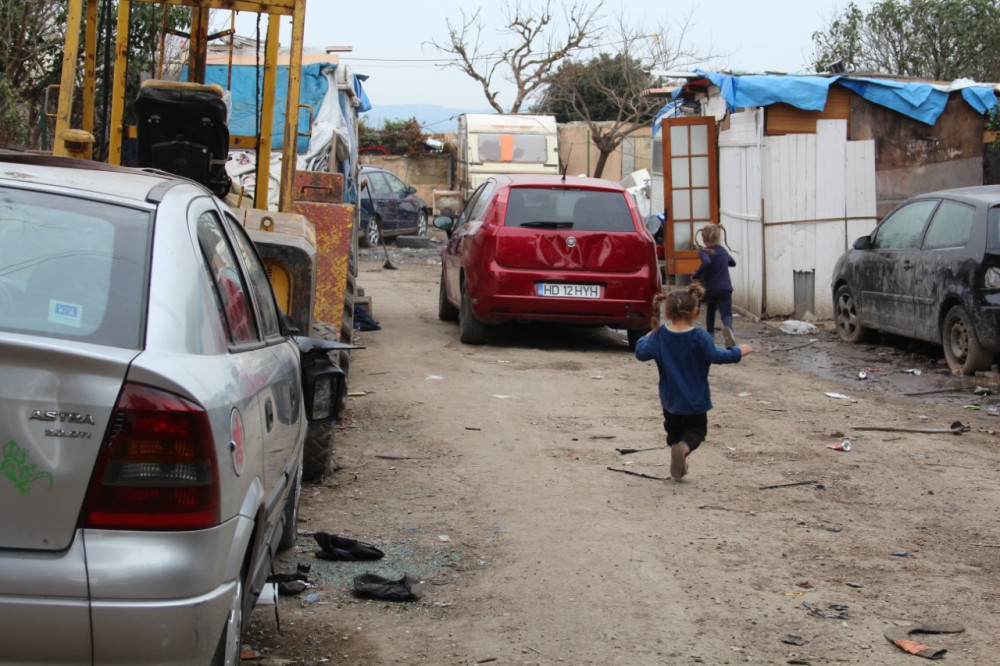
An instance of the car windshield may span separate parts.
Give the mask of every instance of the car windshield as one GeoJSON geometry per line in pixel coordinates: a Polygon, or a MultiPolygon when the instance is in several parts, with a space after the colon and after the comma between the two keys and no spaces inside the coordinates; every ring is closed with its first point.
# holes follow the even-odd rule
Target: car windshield
{"type": "Polygon", "coordinates": [[[588,231],[624,232],[636,231],[630,209],[623,193],[612,191],[588,190],[561,188],[545,188],[515,187],[510,189],[504,226],[518,227],[561,228],[588,231]]]}
{"type": "Polygon", "coordinates": [[[0,188],[0,329],[17,332],[136,349],[140,348],[144,313],[145,272],[150,216],[146,211],[77,198],[15,189],[0,188]]]}

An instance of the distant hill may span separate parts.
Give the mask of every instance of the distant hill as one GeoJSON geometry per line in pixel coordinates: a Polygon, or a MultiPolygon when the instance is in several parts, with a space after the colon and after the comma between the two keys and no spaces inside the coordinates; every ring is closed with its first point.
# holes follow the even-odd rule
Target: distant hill
{"type": "Polygon", "coordinates": [[[411,105],[387,105],[375,106],[360,116],[369,127],[381,128],[386,120],[399,121],[415,118],[427,134],[437,134],[457,131],[457,116],[464,113],[495,113],[494,109],[476,109],[446,108],[434,105],[418,104],[411,105]]]}

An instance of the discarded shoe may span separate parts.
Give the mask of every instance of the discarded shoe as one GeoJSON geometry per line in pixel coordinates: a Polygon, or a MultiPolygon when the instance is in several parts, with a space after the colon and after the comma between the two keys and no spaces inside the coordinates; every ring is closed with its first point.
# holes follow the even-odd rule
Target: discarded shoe
{"type": "Polygon", "coordinates": [[[737,345],[732,329],[726,326],[722,326],[722,333],[725,343],[727,349],[733,347],[737,345]]]}
{"type": "Polygon", "coordinates": [[[366,560],[376,560],[384,557],[384,552],[372,545],[337,535],[323,532],[314,533],[314,538],[322,550],[317,552],[316,556],[321,559],[353,561],[366,560]]]}
{"type": "Polygon", "coordinates": [[[359,596],[394,601],[414,601],[420,599],[420,583],[406,575],[397,581],[385,578],[376,574],[366,573],[354,577],[354,590],[359,596]]]}
{"type": "Polygon", "coordinates": [[[671,459],[670,474],[674,479],[678,480],[685,476],[687,472],[687,463],[685,453],[685,445],[682,441],[671,445],[671,459]]]}

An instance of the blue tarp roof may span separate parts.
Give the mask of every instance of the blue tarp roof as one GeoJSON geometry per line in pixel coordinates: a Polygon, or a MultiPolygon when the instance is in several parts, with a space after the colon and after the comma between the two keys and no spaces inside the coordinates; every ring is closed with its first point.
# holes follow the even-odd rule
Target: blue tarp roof
{"type": "MultiPolygon", "coordinates": [[[[263,67],[259,68],[254,65],[233,65],[231,87],[227,85],[230,69],[228,65],[207,65],[204,83],[217,83],[224,89],[230,89],[232,94],[232,108],[229,121],[229,134],[253,136],[257,135],[257,127],[260,105],[256,100],[263,87],[263,67]]],[[[318,111],[328,88],[327,79],[321,74],[324,68],[338,66],[331,63],[316,63],[301,66],[300,104],[313,106],[313,113],[318,111]]],[[[278,69],[272,138],[272,149],[281,149],[284,137],[285,111],[287,104],[287,65],[281,65],[278,69]]],[[[354,76],[354,90],[361,102],[358,112],[367,111],[371,106],[362,88],[360,78],[354,76]]],[[[298,134],[308,134],[310,117],[306,110],[301,110],[298,120],[298,134]]],[[[309,136],[298,136],[296,147],[299,153],[307,152],[309,136]]],[[[186,68],[181,74],[181,80],[186,80],[186,68]]]]}
{"type": "MultiPolygon", "coordinates": [[[[997,97],[992,85],[960,80],[946,85],[866,77],[806,75],[733,75],[697,71],[699,75],[709,80],[718,88],[730,111],[740,108],[765,106],[776,103],[785,103],[804,110],[822,110],[825,106],[829,87],[836,82],[869,101],[933,126],[943,111],[951,91],[961,91],[964,100],[979,113],[985,114],[997,104],[997,97]]],[[[679,88],[672,93],[676,99],[683,89],[679,88]]]]}

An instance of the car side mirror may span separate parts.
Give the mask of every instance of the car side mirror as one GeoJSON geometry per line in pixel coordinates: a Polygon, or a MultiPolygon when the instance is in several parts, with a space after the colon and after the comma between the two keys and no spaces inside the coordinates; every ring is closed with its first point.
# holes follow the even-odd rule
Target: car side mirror
{"type": "Polygon", "coordinates": [[[434,227],[445,232],[449,238],[450,238],[454,228],[454,218],[448,215],[442,215],[434,218],[432,222],[434,227]]]}
{"type": "Polygon", "coordinates": [[[405,189],[408,195],[414,194],[417,192],[417,188],[414,186],[409,186],[405,189]]]}
{"type": "Polygon", "coordinates": [[[857,250],[870,250],[872,245],[870,236],[864,236],[857,239],[853,244],[853,248],[857,250]]]}

